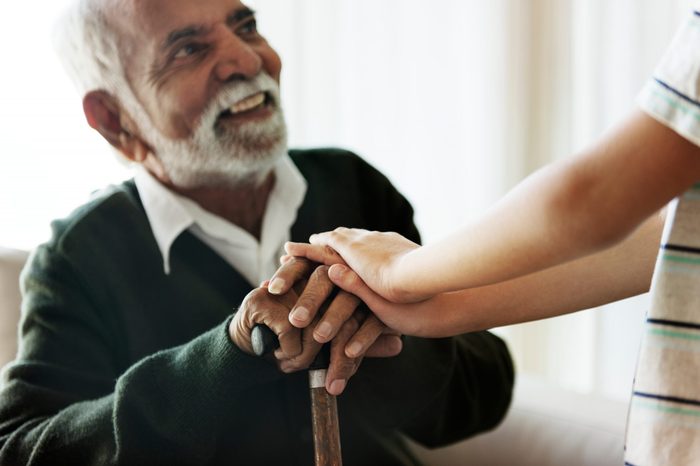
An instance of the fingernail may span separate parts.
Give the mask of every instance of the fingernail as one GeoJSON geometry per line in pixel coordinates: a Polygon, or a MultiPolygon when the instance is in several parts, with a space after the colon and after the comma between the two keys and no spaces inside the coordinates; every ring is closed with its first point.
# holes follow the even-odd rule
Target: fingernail
{"type": "Polygon", "coordinates": [[[341,394],[344,389],[346,385],[346,381],[343,379],[337,379],[332,382],[330,386],[330,390],[329,393],[333,395],[337,395],[341,394]]]}
{"type": "Polygon", "coordinates": [[[348,346],[346,350],[347,355],[351,357],[355,357],[359,355],[361,353],[362,349],[362,345],[359,343],[355,342],[348,346]]]}
{"type": "Polygon", "coordinates": [[[327,322],[323,322],[319,324],[315,330],[315,333],[319,336],[324,339],[328,338],[331,334],[332,330],[332,326],[327,322]]]}
{"type": "Polygon", "coordinates": [[[309,310],[303,307],[297,307],[292,311],[291,316],[296,320],[304,321],[308,320],[310,314],[309,310]]]}
{"type": "Polygon", "coordinates": [[[330,267],[329,272],[329,277],[334,278],[342,278],[346,271],[346,267],[340,264],[335,264],[330,267]]]}
{"type": "Polygon", "coordinates": [[[285,285],[285,281],[283,279],[279,278],[274,278],[269,284],[268,288],[269,292],[273,294],[280,294],[285,285]]]}

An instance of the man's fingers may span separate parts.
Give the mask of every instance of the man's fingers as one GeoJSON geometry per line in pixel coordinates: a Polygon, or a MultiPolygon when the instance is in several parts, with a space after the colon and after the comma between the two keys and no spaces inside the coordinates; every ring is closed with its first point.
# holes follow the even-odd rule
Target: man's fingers
{"type": "Polygon", "coordinates": [[[314,271],[309,278],[307,283],[296,304],[289,315],[289,320],[291,324],[298,328],[303,328],[307,327],[317,314],[319,310],[334,288],[333,284],[328,277],[328,266],[319,266],[314,271]]]}
{"type": "Polygon", "coordinates": [[[302,348],[300,353],[291,358],[286,358],[284,354],[275,354],[278,359],[278,365],[281,370],[286,373],[294,372],[308,368],[320,350],[322,345],[313,339],[311,327],[303,330],[295,329],[302,334],[301,335],[302,348]]]}
{"type": "Polygon", "coordinates": [[[397,356],[401,351],[403,347],[403,341],[399,335],[389,334],[383,334],[369,347],[365,353],[365,357],[384,358],[397,356]]]}
{"type": "Polygon", "coordinates": [[[371,310],[376,311],[388,302],[383,298],[372,291],[353,270],[346,266],[341,264],[337,264],[330,267],[328,275],[331,281],[336,285],[349,293],[355,295],[368,306],[371,310]]]}
{"type": "Polygon", "coordinates": [[[255,325],[265,325],[277,335],[280,343],[280,353],[288,357],[292,357],[302,352],[301,339],[301,332],[290,324],[288,320],[288,315],[291,305],[289,301],[296,302],[296,294],[292,292],[284,296],[274,296],[269,294],[266,288],[257,288],[249,293],[243,301],[240,308],[236,313],[229,327],[229,331],[231,338],[240,348],[249,353],[253,353],[250,334],[255,325]]]}
{"type": "Polygon", "coordinates": [[[368,349],[372,348],[372,355],[378,357],[387,357],[394,356],[400,353],[402,347],[402,343],[399,336],[392,332],[385,334],[386,328],[383,323],[371,313],[360,324],[361,315],[358,310],[351,319],[346,320],[337,335],[331,342],[331,364],[328,371],[326,386],[329,393],[337,395],[343,391],[349,379],[357,370],[364,356],[367,355],[368,349]]]}
{"type": "Polygon", "coordinates": [[[295,357],[300,354],[301,354],[303,349],[301,339],[301,334],[300,330],[290,325],[289,327],[283,326],[278,327],[278,329],[272,329],[278,331],[277,335],[280,345],[279,349],[275,351],[275,358],[284,358],[295,357]]]}
{"type": "Polygon", "coordinates": [[[344,323],[351,317],[360,301],[356,296],[341,290],[335,297],[314,329],[314,339],[321,343],[325,343],[334,338],[344,323]]]}
{"type": "Polygon", "coordinates": [[[359,325],[357,319],[351,318],[344,323],[337,335],[331,342],[330,362],[326,378],[326,390],[333,395],[340,395],[344,390],[347,385],[348,380],[353,376],[360,364],[362,358],[351,358],[346,355],[344,349],[347,342],[351,336],[355,333],[359,325]]]}
{"type": "Polygon", "coordinates": [[[292,289],[295,283],[304,278],[309,274],[313,266],[311,262],[304,258],[294,257],[282,264],[270,280],[268,287],[269,293],[276,295],[281,295],[292,289]]]}
{"type": "Polygon", "coordinates": [[[305,257],[315,262],[327,265],[342,263],[344,263],[343,259],[335,250],[330,247],[321,245],[315,245],[304,243],[287,242],[285,245],[285,250],[287,255],[292,256],[305,257]]]}
{"type": "Polygon", "coordinates": [[[375,342],[382,334],[386,327],[374,314],[369,314],[362,324],[359,329],[350,339],[345,347],[345,354],[350,358],[356,358],[364,356],[368,348],[372,346],[375,342]]]}
{"type": "Polygon", "coordinates": [[[289,299],[295,297],[294,293],[289,294],[293,296],[276,297],[268,294],[265,288],[259,288],[250,293],[246,299],[245,304],[250,308],[255,310],[252,314],[253,324],[250,329],[256,324],[264,325],[271,329],[277,336],[280,346],[275,355],[280,354],[287,358],[296,356],[302,352],[301,333],[298,329],[290,325],[287,318],[290,306],[289,299]]]}

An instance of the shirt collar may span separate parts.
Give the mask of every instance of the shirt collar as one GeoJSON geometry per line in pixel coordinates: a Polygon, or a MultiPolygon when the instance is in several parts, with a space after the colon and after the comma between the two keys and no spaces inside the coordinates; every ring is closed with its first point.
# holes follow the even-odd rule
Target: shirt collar
{"type": "Polygon", "coordinates": [[[162,256],[165,275],[170,273],[170,250],[176,239],[186,230],[190,230],[211,246],[210,240],[224,240],[239,247],[256,247],[261,246],[265,255],[275,255],[277,251],[275,244],[285,239],[280,237],[286,235],[296,219],[297,212],[303,201],[307,188],[306,180],[286,153],[274,166],[275,184],[270,194],[263,219],[260,243],[246,231],[225,219],[205,210],[192,200],[168,189],[141,166],[137,166],[134,180],[155,239],[162,256]]]}

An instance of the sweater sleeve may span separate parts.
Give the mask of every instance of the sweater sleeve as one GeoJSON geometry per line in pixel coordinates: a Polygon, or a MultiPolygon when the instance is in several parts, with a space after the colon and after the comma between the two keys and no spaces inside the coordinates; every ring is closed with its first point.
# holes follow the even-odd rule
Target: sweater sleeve
{"type": "Polygon", "coordinates": [[[366,359],[357,374],[350,383],[347,396],[340,402],[344,413],[362,413],[362,422],[384,429],[397,429],[427,447],[443,446],[493,428],[502,420],[510,404],[513,384],[513,366],[506,346],[499,338],[487,332],[479,332],[451,338],[436,339],[406,338],[403,351],[399,356],[389,359],[366,359]]]}
{"type": "Polygon", "coordinates": [[[80,274],[62,254],[47,247],[40,247],[34,255],[23,277],[23,314],[21,324],[22,343],[16,361],[5,371],[0,399],[0,464],[68,464],[73,465],[204,464],[215,449],[214,444],[220,441],[221,406],[235,412],[244,397],[236,396],[245,390],[281,377],[274,366],[241,352],[230,340],[224,323],[181,346],[155,353],[126,368],[121,367],[119,341],[113,334],[117,330],[93,303],[84,289],[80,274]]]}

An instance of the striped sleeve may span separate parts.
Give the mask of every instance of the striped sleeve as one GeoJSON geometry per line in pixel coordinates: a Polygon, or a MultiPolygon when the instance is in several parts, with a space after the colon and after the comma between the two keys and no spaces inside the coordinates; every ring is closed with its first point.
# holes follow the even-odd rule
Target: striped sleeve
{"type": "Polygon", "coordinates": [[[700,146],[700,11],[696,10],[679,30],[655,71],[653,77],[645,86],[638,99],[641,108],[651,116],[674,130],[681,135],[695,144],[700,146]]]}

